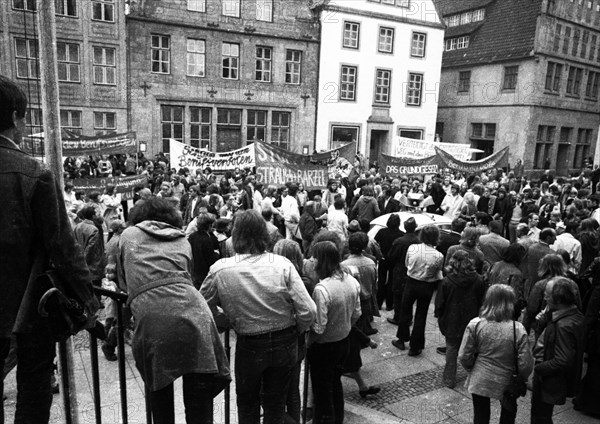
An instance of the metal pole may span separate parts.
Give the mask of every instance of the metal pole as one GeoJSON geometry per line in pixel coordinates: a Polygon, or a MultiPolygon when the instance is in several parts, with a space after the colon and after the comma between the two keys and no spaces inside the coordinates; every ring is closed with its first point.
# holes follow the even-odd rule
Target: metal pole
{"type": "Polygon", "coordinates": [[[101,400],[100,389],[99,372],[98,349],[98,345],[97,338],[88,332],[90,344],[91,368],[92,377],[94,400],[95,418],[96,424],[102,424],[101,411],[101,400]]]}
{"type": "Polygon", "coordinates": [[[305,349],[304,362],[304,376],[303,397],[302,422],[302,424],[306,424],[307,420],[308,397],[309,381],[309,364],[307,356],[307,349],[305,345],[304,351],[305,349]]]}
{"type": "Polygon", "coordinates": [[[121,302],[117,301],[117,320],[118,352],[118,364],[119,374],[120,394],[121,402],[122,424],[128,424],[127,401],[126,374],[125,369],[125,346],[124,334],[125,328],[123,318],[122,306],[121,302]]]}
{"type": "Polygon", "coordinates": [[[59,343],[59,369],[61,378],[60,381],[60,389],[62,394],[65,414],[65,420],[66,424],[76,424],[78,421],[76,397],[70,394],[74,392],[75,386],[73,385],[74,381],[70,377],[72,374],[68,359],[70,355],[68,352],[72,346],[69,339],[66,341],[59,343]],[[74,406],[72,401],[75,401],[74,406]]]}
{"type": "MultiPolygon", "coordinates": [[[[224,392],[225,400],[225,424],[230,424],[230,385],[227,385],[225,389],[225,394],[224,392]]],[[[231,359],[230,334],[230,330],[226,328],[224,335],[225,341],[224,345],[228,362],[231,363],[231,359]]]]}

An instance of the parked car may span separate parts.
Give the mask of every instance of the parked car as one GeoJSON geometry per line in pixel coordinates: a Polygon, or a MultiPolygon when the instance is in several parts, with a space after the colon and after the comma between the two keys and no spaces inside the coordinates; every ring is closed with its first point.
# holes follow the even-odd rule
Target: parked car
{"type": "MultiPolygon", "coordinates": [[[[400,224],[400,230],[404,231],[404,223],[408,218],[413,217],[417,224],[417,232],[426,225],[432,224],[437,226],[441,230],[450,230],[452,220],[444,216],[423,212],[414,212],[403,211],[399,212],[394,212],[393,214],[399,215],[401,223],[400,224]]],[[[387,227],[387,221],[392,214],[391,213],[380,216],[370,222],[370,229],[368,233],[370,237],[374,238],[381,229],[387,227]]]]}

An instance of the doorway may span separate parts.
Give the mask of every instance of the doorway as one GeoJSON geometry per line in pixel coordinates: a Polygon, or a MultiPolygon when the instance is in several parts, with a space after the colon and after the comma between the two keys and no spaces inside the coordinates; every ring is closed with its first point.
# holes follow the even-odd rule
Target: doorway
{"type": "Polygon", "coordinates": [[[371,163],[379,162],[379,154],[386,151],[386,144],[388,140],[389,130],[371,130],[370,135],[370,148],[369,157],[371,163]]]}
{"type": "Polygon", "coordinates": [[[558,146],[556,160],[556,169],[557,175],[562,176],[569,176],[569,156],[570,144],[559,144],[558,146]]]}

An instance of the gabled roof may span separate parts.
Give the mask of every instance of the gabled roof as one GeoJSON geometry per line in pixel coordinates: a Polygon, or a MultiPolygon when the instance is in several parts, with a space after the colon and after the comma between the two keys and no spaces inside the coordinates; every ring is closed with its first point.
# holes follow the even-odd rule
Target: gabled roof
{"type": "MultiPolygon", "coordinates": [[[[500,61],[523,58],[533,54],[538,15],[541,10],[542,0],[491,0],[485,8],[485,19],[477,25],[472,24],[450,28],[446,30],[445,38],[452,38],[456,36],[470,34],[469,47],[465,49],[445,51],[443,55],[442,67],[483,64],[500,61]]],[[[453,5],[457,3],[468,3],[475,4],[477,0],[435,0],[435,4],[442,10],[457,10],[453,5]]],[[[485,2],[483,0],[479,0],[479,4],[485,2]]],[[[446,12],[442,15],[454,14],[446,12]]]]}
{"type": "Polygon", "coordinates": [[[482,8],[486,6],[495,0],[433,0],[437,7],[438,5],[439,12],[442,16],[446,16],[470,10],[482,8]]]}

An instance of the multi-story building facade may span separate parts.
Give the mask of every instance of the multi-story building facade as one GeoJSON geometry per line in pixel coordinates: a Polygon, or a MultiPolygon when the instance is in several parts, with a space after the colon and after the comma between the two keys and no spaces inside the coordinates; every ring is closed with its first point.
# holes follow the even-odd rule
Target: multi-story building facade
{"type": "Polygon", "coordinates": [[[445,40],[438,121],[438,131],[446,142],[470,142],[472,146],[483,150],[482,156],[510,146],[510,161],[513,165],[517,159],[522,159],[526,170],[536,173],[544,169],[553,169],[561,176],[581,169],[587,159],[593,156],[597,145],[600,120],[599,85],[600,81],[600,0],[537,0],[526,2],[511,0],[483,0],[464,2],[435,0],[448,27],[445,34],[445,40]]]}
{"type": "Polygon", "coordinates": [[[313,8],[320,22],[321,39],[316,144],[319,151],[336,147],[341,143],[358,141],[358,150],[376,162],[379,152],[393,155],[396,136],[430,140],[434,140],[437,109],[437,99],[443,49],[444,26],[432,0],[361,0],[334,2],[325,0],[315,3],[313,8]]]}
{"type": "MultiPolygon", "coordinates": [[[[61,126],[75,134],[90,136],[118,132],[125,132],[127,128],[126,67],[124,0],[55,0],[57,42],[56,51],[58,70],[61,126]]],[[[42,119],[38,46],[38,32],[36,24],[36,0],[7,0],[0,3],[0,73],[13,79],[25,90],[29,98],[29,109],[26,120],[29,134],[43,132],[42,119]]],[[[34,154],[41,154],[39,145],[34,154]]],[[[23,149],[28,150],[33,147],[25,145],[23,149]]]]}
{"type": "Polygon", "coordinates": [[[307,2],[303,0],[220,0],[146,0],[133,4],[127,17],[130,91],[130,126],[137,134],[139,140],[148,142],[149,153],[168,152],[170,139],[214,151],[231,151],[257,139],[302,154],[313,150],[318,49],[318,32],[307,2]]]}

